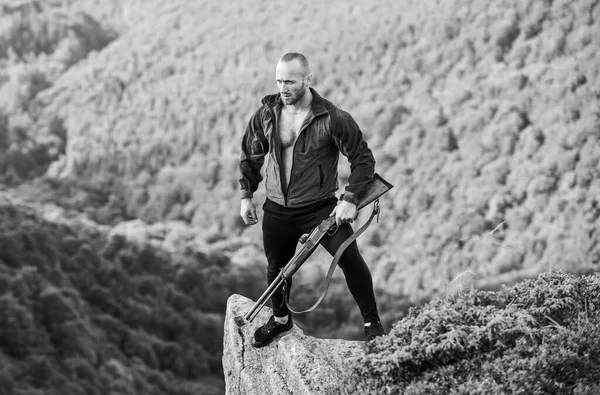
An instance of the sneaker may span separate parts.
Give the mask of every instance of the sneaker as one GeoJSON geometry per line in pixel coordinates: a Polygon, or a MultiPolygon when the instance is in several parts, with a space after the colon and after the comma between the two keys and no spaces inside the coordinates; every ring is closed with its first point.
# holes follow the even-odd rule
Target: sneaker
{"type": "Polygon", "coordinates": [[[374,321],[376,322],[372,322],[370,326],[365,326],[364,329],[366,340],[367,342],[372,340],[378,337],[385,335],[382,325],[380,321],[374,321]]]}
{"type": "Polygon", "coordinates": [[[287,324],[282,324],[275,321],[275,317],[271,316],[268,322],[256,330],[254,336],[253,346],[256,348],[260,348],[266,346],[272,342],[277,335],[284,332],[290,330],[293,326],[293,322],[292,317],[290,314],[288,320],[287,324]]]}

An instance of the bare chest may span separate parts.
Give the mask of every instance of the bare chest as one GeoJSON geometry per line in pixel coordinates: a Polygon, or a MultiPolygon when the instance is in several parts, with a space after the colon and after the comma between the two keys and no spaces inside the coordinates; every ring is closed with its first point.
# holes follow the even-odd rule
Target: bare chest
{"type": "Polygon", "coordinates": [[[307,113],[296,114],[292,114],[286,111],[282,111],[279,121],[278,129],[280,140],[282,144],[282,148],[285,149],[293,146],[297,139],[301,128],[307,113]]]}

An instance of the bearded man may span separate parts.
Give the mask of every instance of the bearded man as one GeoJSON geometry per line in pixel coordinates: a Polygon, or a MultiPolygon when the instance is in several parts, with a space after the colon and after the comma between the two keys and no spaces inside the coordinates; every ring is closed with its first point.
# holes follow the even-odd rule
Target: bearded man
{"type": "MultiPolygon", "coordinates": [[[[320,244],[333,256],[341,244],[354,233],[351,225],[357,214],[357,203],[375,172],[375,161],[358,125],[350,115],[319,95],[311,86],[312,76],[308,61],[304,55],[295,52],[285,54],[277,63],[275,75],[279,93],[264,97],[261,105],[249,121],[242,140],[240,166],[241,203],[240,214],[246,225],[256,225],[258,220],[253,194],[262,180],[261,169],[267,156],[265,175],[266,199],[263,205],[264,218],[262,224],[264,250],[267,258],[267,280],[269,285],[294,255],[299,238],[313,229],[329,216],[335,216],[338,229],[333,235],[324,238],[320,244]],[[338,162],[340,153],[347,157],[351,171],[344,193],[337,199],[335,193],[338,188],[338,162]]],[[[360,309],[367,341],[384,334],[378,313],[370,271],[354,241],[342,254],[339,262],[349,289],[360,309]]],[[[256,348],[270,344],[277,335],[292,328],[294,322],[281,292],[275,292],[271,299],[273,314],[267,323],[256,330],[253,343],[256,348]]],[[[291,289],[291,278],[287,285],[288,296],[291,289]]]]}

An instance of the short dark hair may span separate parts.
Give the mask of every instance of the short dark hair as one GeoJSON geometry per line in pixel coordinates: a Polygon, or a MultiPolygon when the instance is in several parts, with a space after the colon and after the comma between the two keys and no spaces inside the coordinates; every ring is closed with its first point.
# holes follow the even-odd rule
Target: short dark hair
{"type": "Polygon", "coordinates": [[[282,57],[279,62],[290,62],[296,59],[299,61],[306,75],[310,74],[310,67],[308,62],[306,58],[303,54],[296,52],[289,52],[282,56],[282,57]]]}

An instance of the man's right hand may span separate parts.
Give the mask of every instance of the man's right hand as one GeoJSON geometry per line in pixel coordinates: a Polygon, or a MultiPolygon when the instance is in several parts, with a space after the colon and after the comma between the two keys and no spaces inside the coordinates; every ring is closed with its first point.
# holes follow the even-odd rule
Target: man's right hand
{"type": "Polygon", "coordinates": [[[251,198],[243,198],[241,202],[240,214],[243,220],[246,225],[254,225],[258,223],[258,219],[255,206],[251,198]]]}

